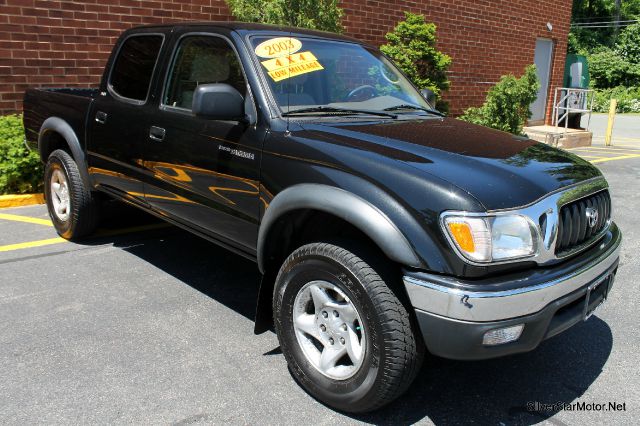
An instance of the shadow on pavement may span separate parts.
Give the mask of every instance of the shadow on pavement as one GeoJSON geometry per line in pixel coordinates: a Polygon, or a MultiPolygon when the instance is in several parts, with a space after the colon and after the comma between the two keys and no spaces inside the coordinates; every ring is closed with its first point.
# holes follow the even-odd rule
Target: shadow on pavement
{"type": "MultiPolygon", "coordinates": [[[[589,321],[581,323],[556,337],[544,342],[534,352],[486,361],[454,361],[427,355],[421,372],[407,393],[394,403],[374,413],[350,416],[355,419],[376,424],[412,424],[426,417],[438,425],[470,423],[485,424],[535,424],[547,419],[554,424],[564,424],[552,416],[556,413],[528,411],[528,403],[569,403],[580,398],[600,374],[610,354],[613,342],[610,327],[594,315],[589,321]]],[[[175,227],[170,227],[149,232],[90,240],[87,244],[110,242],[160,269],[220,303],[248,318],[253,320],[260,276],[254,263],[175,227]]],[[[152,223],[157,219],[135,209],[126,208],[126,216],[119,212],[113,221],[106,220],[102,227],[108,229],[152,223]]],[[[264,355],[279,355],[279,347],[264,355]]]]}
{"type": "Polygon", "coordinates": [[[163,224],[164,222],[138,209],[115,202],[107,206],[96,237],[81,241],[86,245],[94,245],[110,243],[138,257],[249,319],[253,320],[255,316],[255,305],[257,298],[260,275],[255,263],[240,256],[232,253],[206,240],[172,225],[143,232],[112,236],[107,234],[118,229],[135,228],[155,224],[163,224]],[[102,238],[99,233],[107,233],[102,238]]]}
{"type": "Polygon", "coordinates": [[[605,322],[594,316],[587,321],[543,343],[533,352],[485,361],[454,361],[431,356],[426,358],[420,374],[405,396],[378,412],[353,418],[377,424],[412,424],[426,416],[437,425],[446,424],[536,424],[546,419],[555,424],[564,424],[552,418],[555,412],[541,412],[529,411],[528,404],[537,402],[551,404],[558,402],[569,403],[581,397],[600,374],[610,354],[613,342],[610,328],[605,322]]]}

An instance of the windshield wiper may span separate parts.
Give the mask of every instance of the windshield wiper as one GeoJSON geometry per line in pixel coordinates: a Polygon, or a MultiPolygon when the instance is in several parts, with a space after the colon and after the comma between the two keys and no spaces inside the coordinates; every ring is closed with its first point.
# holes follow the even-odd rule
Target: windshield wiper
{"type": "Polygon", "coordinates": [[[386,108],[382,111],[395,111],[405,109],[419,110],[435,115],[443,117],[446,116],[441,112],[433,109],[422,107],[416,105],[410,104],[402,104],[391,107],[386,108]]]}
{"type": "Polygon", "coordinates": [[[325,106],[318,106],[314,107],[304,108],[286,112],[281,115],[285,116],[289,116],[302,114],[315,113],[327,114],[328,115],[334,113],[355,114],[359,114],[381,116],[393,118],[397,118],[397,115],[388,112],[371,110],[354,109],[346,108],[341,108],[325,106]]]}

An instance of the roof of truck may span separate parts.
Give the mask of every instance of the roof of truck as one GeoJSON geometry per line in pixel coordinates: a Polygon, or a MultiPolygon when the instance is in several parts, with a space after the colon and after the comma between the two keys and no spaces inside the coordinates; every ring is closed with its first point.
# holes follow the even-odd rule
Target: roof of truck
{"type": "Polygon", "coordinates": [[[210,21],[206,22],[186,22],[170,24],[160,24],[140,26],[132,28],[127,32],[139,29],[146,29],[153,28],[169,30],[173,28],[177,28],[192,27],[196,28],[205,27],[212,27],[225,28],[229,30],[244,34],[279,34],[284,33],[299,36],[307,36],[361,43],[361,41],[354,38],[335,33],[287,26],[273,25],[232,21],[210,21]]]}

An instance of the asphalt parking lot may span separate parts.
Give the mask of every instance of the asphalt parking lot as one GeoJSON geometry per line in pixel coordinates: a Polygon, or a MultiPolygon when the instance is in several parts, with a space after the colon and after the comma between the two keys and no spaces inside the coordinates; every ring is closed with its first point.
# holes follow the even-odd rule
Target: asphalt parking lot
{"type": "Polygon", "coordinates": [[[77,245],[58,238],[49,221],[44,205],[0,210],[0,422],[9,424],[138,423],[213,424],[348,424],[359,422],[382,424],[569,424],[636,424],[640,413],[640,352],[636,349],[640,340],[636,295],[640,294],[640,262],[636,259],[640,248],[640,140],[630,138],[613,147],[596,146],[571,150],[598,165],[609,180],[614,203],[614,217],[624,233],[621,267],[610,299],[591,319],[546,342],[532,353],[479,362],[462,362],[428,357],[419,377],[404,398],[371,415],[345,416],[321,405],[305,393],[291,378],[273,332],[253,336],[253,313],[259,278],[256,267],[250,262],[176,228],[114,203],[106,212],[102,228],[96,236],[77,245]],[[624,403],[627,411],[528,411],[528,403],[624,403]]]}

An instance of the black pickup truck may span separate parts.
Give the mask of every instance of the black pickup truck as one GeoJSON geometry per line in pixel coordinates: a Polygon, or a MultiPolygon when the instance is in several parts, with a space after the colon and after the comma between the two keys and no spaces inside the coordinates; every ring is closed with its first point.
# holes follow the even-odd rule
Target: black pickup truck
{"type": "Polygon", "coordinates": [[[96,225],[102,193],[129,203],[255,261],[263,277],[257,302],[256,333],[274,327],[293,376],[312,396],[342,411],[361,412],[375,409],[403,394],[420,368],[426,350],[443,357],[466,360],[483,359],[533,350],[540,342],[588,318],[606,298],[617,270],[621,235],[612,218],[608,184],[596,167],[570,153],[519,137],[444,117],[379,50],[350,38],[327,33],[254,24],[210,23],[139,27],[125,32],[116,44],[98,89],[29,89],[24,96],[24,119],[28,143],[46,163],[45,184],[47,205],[57,232],[68,240],[90,235],[96,225]]]}

